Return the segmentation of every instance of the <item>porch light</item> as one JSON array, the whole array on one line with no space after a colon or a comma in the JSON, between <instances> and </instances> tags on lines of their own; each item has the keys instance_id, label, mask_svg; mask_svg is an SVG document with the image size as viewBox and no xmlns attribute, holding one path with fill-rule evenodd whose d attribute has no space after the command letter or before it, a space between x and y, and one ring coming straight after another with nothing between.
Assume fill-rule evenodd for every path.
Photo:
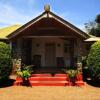
<instances>
[{"instance_id":1,"label":"porch light","mask_svg":"<svg viewBox=\"0 0 100 100\"><path fill-rule=\"evenodd\" d=\"M50 10L50 5L46 4L44 7L45 12L49 12Z\"/></svg>"}]
</instances>

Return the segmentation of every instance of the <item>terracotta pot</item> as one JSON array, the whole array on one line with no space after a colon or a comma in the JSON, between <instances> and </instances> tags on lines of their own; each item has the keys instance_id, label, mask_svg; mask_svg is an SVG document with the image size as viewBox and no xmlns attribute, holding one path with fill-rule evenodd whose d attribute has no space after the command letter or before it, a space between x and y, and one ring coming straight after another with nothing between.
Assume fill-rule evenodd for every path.
<instances>
[{"instance_id":1,"label":"terracotta pot","mask_svg":"<svg viewBox=\"0 0 100 100\"><path fill-rule=\"evenodd\" d=\"M70 78L70 84L71 86L75 86L75 78L73 77L74 78Z\"/></svg>"},{"instance_id":2,"label":"terracotta pot","mask_svg":"<svg viewBox=\"0 0 100 100\"><path fill-rule=\"evenodd\" d=\"M16 81L23 81L23 78L19 77L16 77Z\"/></svg>"},{"instance_id":3,"label":"terracotta pot","mask_svg":"<svg viewBox=\"0 0 100 100\"><path fill-rule=\"evenodd\" d=\"M79 81L83 81L83 77L82 74L77 74L76 76L76 80Z\"/></svg>"},{"instance_id":4,"label":"terracotta pot","mask_svg":"<svg viewBox=\"0 0 100 100\"><path fill-rule=\"evenodd\" d=\"M28 78L23 78L23 82L22 85L25 86L30 86L30 83Z\"/></svg>"},{"instance_id":5,"label":"terracotta pot","mask_svg":"<svg viewBox=\"0 0 100 100\"><path fill-rule=\"evenodd\" d=\"M82 74L78 74L77 76L76 74L76 81L75 83L77 86L81 86L85 85L83 81L83 78Z\"/></svg>"}]
</instances>

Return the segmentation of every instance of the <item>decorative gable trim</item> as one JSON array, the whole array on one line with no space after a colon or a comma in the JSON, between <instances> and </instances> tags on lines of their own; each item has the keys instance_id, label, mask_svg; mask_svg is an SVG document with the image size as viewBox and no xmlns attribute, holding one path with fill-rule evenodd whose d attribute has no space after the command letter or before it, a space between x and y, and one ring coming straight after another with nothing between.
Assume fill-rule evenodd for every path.
<instances>
[{"instance_id":1,"label":"decorative gable trim","mask_svg":"<svg viewBox=\"0 0 100 100\"><path fill-rule=\"evenodd\" d=\"M46 12L44 12L40 15L32 20L21 27L15 31L11 33L11 34L6 37L9 39L13 39L11 38L15 37L23 31L25 30L32 25L43 18L48 18L46 17L53 18L62 24L68 27L72 30L76 32L78 34L85 38L88 38L90 36L84 32L73 25L67 21L58 16L51 12L50 11L48 12L44 11Z\"/></svg>"}]
</instances>

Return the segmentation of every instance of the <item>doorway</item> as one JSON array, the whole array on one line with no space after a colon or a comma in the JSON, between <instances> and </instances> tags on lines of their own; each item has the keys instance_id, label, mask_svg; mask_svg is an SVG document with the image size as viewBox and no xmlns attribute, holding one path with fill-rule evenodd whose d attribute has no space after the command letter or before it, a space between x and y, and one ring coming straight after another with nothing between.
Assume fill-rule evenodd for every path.
<instances>
[{"instance_id":1,"label":"doorway","mask_svg":"<svg viewBox=\"0 0 100 100\"><path fill-rule=\"evenodd\" d=\"M55 44L46 44L45 47L45 66L48 67L55 67L56 65L56 48Z\"/></svg>"}]
</instances>

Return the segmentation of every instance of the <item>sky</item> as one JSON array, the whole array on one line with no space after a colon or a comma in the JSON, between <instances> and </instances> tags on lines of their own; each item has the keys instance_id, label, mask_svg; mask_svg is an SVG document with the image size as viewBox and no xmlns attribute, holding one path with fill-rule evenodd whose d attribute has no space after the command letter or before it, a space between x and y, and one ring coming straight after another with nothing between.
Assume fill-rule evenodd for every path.
<instances>
[{"instance_id":1,"label":"sky","mask_svg":"<svg viewBox=\"0 0 100 100\"><path fill-rule=\"evenodd\" d=\"M54 13L68 21L79 28L83 30L84 30L84 24L90 21L93 21L98 13L99 15L100 13L100 0L0 0L0 28L5 27L11 25L18 24L22 24L22 25L26 23L34 18L40 14L44 11L44 6L45 4L49 4L50 6L50 10Z\"/></svg>"}]
</instances>

